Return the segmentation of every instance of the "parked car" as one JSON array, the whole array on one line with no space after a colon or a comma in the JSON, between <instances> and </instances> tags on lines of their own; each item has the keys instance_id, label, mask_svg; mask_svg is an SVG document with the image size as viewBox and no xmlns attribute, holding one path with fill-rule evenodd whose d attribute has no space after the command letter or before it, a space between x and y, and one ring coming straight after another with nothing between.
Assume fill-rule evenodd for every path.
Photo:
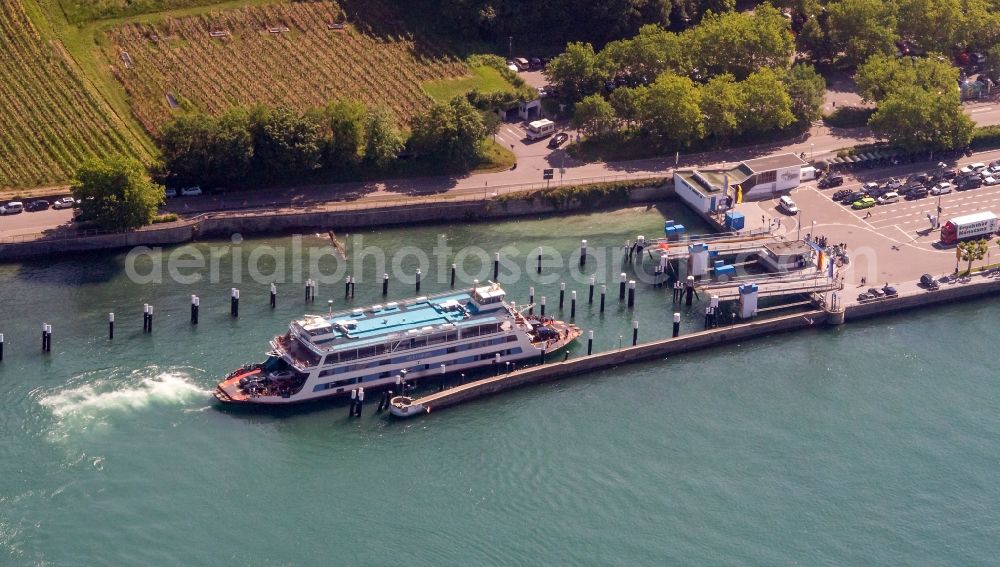
<instances>
[{"instance_id":1,"label":"parked car","mask_svg":"<svg viewBox=\"0 0 1000 567\"><path fill-rule=\"evenodd\" d=\"M861 186L860 190L870 195L872 191L877 191L880 187L877 182L867 182Z\"/></svg>"},{"instance_id":2,"label":"parked car","mask_svg":"<svg viewBox=\"0 0 1000 567\"><path fill-rule=\"evenodd\" d=\"M977 162L965 166L960 169L960 173L977 173L987 167L985 163Z\"/></svg>"},{"instance_id":3,"label":"parked car","mask_svg":"<svg viewBox=\"0 0 1000 567\"><path fill-rule=\"evenodd\" d=\"M995 185L1000 184L1000 174L995 175L989 175L983 178L983 184L987 186L991 186Z\"/></svg>"},{"instance_id":4,"label":"parked car","mask_svg":"<svg viewBox=\"0 0 1000 567\"><path fill-rule=\"evenodd\" d=\"M919 283L920 286L930 290L935 290L939 288L938 282L929 274L924 273L920 278Z\"/></svg>"},{"instance_id":5,"label":"parked car","mask_svg":"<svg viewBox=\"0 0 1000 567\"><path fill-rule=\"evenodd\" d=\"M983 183L982 177L974 176L970 176L960 179L957 183L957 190L968 190L977 188L982 187Z\"/></svg>"},{"instance_id":6,"label":"parked car","mask_svg":"<svg viewBox=\"0 0 1000 567\"><path fill-rule=\"evenodd\" d=\"M864 293L860 293L857 297L857 301L861 302L865 302L870 300L873 299L867 292L862 292Z\"/></svg>"},{"instance_id":7,"label":"parked car","mask_svg":"<svg viewBox=\"0 0 1000 567\"><path fill-rule=\"evenodd\" d=\"M838 186L843 185L844 181L844 176L836 174L831 174L824 177L818 182L817 186L822 189L834 187Z\"/></svg>"},{"instance_id":8,"label":"parked car","mask_svg":"<svg viewBox=\"0 0 1000 567\"><path fill-rule=\"evenodd\" d=\"M908 180L908 184L917 183L921 183L921 184L925 183L930 179L930 175L926 173L919 173L910 176Z\"/></svg>"},{"instance_id":9,"label":"parked car","mask_svg":"<svg viewBox=\"0 0 1000 567\"><path fill-rule=\"evenodd\" d=\"M942 195L946 194L951 193L954 188L953 184L945 181L937 184L931 189L930 194L933 195Z\"/></svg>"},{"instance_id":10,"label":"parked car","mask_svg":"<svg viewBox=\"0 0 1000 567\"><path fill-rule=\"evenodd\" d=\"M182 188L181 193L184 196L199 196L203 194L202 190L200 186L193 186L189 187Z\"/></svg>"},{"instance_id":11,"label":"parked car","mask_svg":"<svg viewBox=\"0 0 1000 567\"><path fill-rule=\"evenodd\" d=\"M166 188L165 189L165 197L168 198L174 198L178 196L178 192L176 188L168 187Z\"/></svg>"},{"instance_id":12,"label":"parked car","mask_svg":"<svg viewBox=\"0 0 1000 567\"><path fill-rule=\"evenodd\" d=\"M12 201L3 206L0 206L0 215L5 215L18 214L24 211L24 206L22 202Z\"/></svg>"},{"instance_id":13,"label":"parked car","mask_svg":"<svg viewBox=\"0 0 1000 567\"><path fill-rule=\"evenodd\" d=\"M907 198L913 200L923 198L928 196L930 192L926 187L921 186L912 190L907 193Z\"/></svg>"},{"instance_id":14,"label":"parked car","mask_svg":"<svg viewBox=\"0 0 1000 567\"><path fill-rule=\"evenodd\" d=\"M842 203L848 205L853 204L853 203L866 197L865 193L861 191L853 191L843 198Z\"/></svg>"},{"instance_id":15,"label":"parked car","mask_svg":"<svg viewBox=\"0 0 1000 567\"><path fill-rule=\"evenodd\" d=\"M568 140L569 136L566 132L560 132L551 138L548 144L548 147L553 149L558 148Z\"/></svg>"},{"instance_id":16,"label":"parked car","mask_svg":"<svg viewBox=\"0 0 1000 567\"><path fill-rule=\"evenodd\" d=\"M882 289L882 291L886 297L894 297L898 295L898 291L893 287L886 284Z\"/></svg>"},{"instance_id":17,"label":"parked car","mask_svg":"<svg viewBox=\"0 0 1000 567\"><path fill-rule=\"evenodd\" d=\"M65 209L72 208L75 204L75 200L71 197L65 197L57 200L52 203L52 209Z\"/></svg>"},{"instance_id":18,"label":"parked car","mask_svg":"<svg viewBox=\"0 0 1000 567\"><path fill-rule=\"evenodd\" d=\"M884 183L883 187L891 191L894 191L904 186L903 181L897 178L893 177L888 180Z\"/></svg>"},{"instance_id":19,"label":"parked car","mask_svg":"<svg viewBox=\"0 0 1000 567\"><path fill-rule=\"evenodd\" d=\"M45 200L35 200L28 202L25 206L25 210L31 212L47 210L50 206L49 202Z\"/></svg>"},{"instance_id":20,"label":"parked car","mask_svg":"<svg viewBox=\"0 0 1000 567\"><path fill-rule=\"evenodd\" d=\"M871 297L875 298L879 298L883 297L886 293L882 290L874 287L868 289L867 292Z\"/></svg>"},{"instance_id":21,"label":"parked car","mask_svg":"<svg viewBox=\"0 0 1000 567\"><path fill-rule=\"evenodd\" d=\"M845 188L844 190L839 190L832 195L832 199L839 202L850 196L854 192Z\"/></svg>"},{"instance_id":22,"label":"parked car","mask_svg":"<svg viewBox=\"0 0 1000 567\"><path fill-rule=\"evenodd\" d=\"M778 208L790 215L796 215L799 211L799 210L793 200L788 196L783 196L779 198Z\"/></svg>"},{"instance_id":23,"label":"parked car","mask_svg":"<svg viewBox=\"0 0 1000 567\"><path fill-rule=\"evenodd\" d=\"M881 205L889 204L899 202L900 196L897 192L893 191L889 191L877 199L877 203Z\"/></svg>"},{"instance_id":24,"label":"parked car","mask_svg":"<svg viewBox=\"0 0 1000 567\"><path fill-rule=\"evenodd\" d=\"M531 57L529 63L530 69L534 70L543 68L543 64L541 58L537 57Z\"/></svg>"},{"instance_id":25,"label":"parked car","mask_svg":"<svg viewBox=\"0 0 1000 567\"><path fill-rule=\"evenodd\" d=\"M528 59L521 57L513 59L514 64L518 69L520 71L524 71L529 70L530 66Z\"/></svg>"},{"instance_id":26,"label":"parked car","mask_svg":"<svg viewBox=\"0 0 1000 567\"><path fill-rule=\"evenodd\" d=\"M852 203L852 207L856 210L867 209L875 206L877 202L874 198L870 197L864 197L859 200Z\"/></svg>"},{"instance_id":27,"label":"parked car","mask_svg":"<svg viewBox=\"0 0 1000 567\"><path fill-rule=\"evenodd\" d=\"M954 168L947 168L949 169L944 169L941 173L942 176L947 179L951 179L955 178L958 174L957 170Z\"/></svg>"}]
</instances>

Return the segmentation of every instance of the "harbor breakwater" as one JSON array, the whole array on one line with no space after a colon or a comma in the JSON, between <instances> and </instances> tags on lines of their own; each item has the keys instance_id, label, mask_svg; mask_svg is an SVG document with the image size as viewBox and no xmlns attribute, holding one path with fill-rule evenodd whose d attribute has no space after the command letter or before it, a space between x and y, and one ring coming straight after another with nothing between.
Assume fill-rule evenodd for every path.
<instances>
[{"instance_id":1,"label":"harbor breakwater","mask_svg":"<svg viewBox=\"0 0 1000 567\"><path fill-rule=\"evenodd\" d=\"M671 183L641 186L650 180L635 180L633 186L623 185L620 192L583 199L570 197L560 200L546 198L544 191L514 192L485 200L479 195L466 195L450 199L412 200L382 204L376 202L356 203L319 210L308 208L290 211L247 210L203 214L173 223L149 226L135 231L99 234L60 233L19 241L0 241L0 262L11 262L38 257L127 248L138 246L165 246L187 243L203 238L225 238L237 233L244 235L289 233L295 231L324 230L349 230L419 224L482 221L545 214L556 214L634 204L647 204L671 199L675 196Z\"/></svg>"},{"instance_id":2,"label":"harbor breakwater","mask_svg":"<svg viewBox=\"0 0 1000 567\"><path fill-rule=\"evenodd\" d=\"M933 292L917 288L894 297L870 302L847 305L842 313L812 310L692 333L680 337L664 339L560 362L548 363L462 385L415 400L414 405L422 406L428 412L528 385L610 368L634 362L644 361L707 348L732 345L737 342L780 333L819 327L825 323L838 325L846 321L894 313L917 308L991 296L1000 292L1000 280L983 278L979 281L952 284Z\"/></svg>"}]
</instances>

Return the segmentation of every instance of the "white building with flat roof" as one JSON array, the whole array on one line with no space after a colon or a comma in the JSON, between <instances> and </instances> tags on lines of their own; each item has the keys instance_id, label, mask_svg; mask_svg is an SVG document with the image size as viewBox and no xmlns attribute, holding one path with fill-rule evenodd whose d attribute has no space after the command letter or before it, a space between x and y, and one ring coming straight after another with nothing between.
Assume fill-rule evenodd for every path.
<instances>
[{"instance_id":1,"label":"white building with flat roof","mask_svg":"<svg viewBox=\"0 0 1000 567\"><path fill-rule=\"evenodd\" d=\"M675 170L674 182L676 194L695 210L706 213L730 209L730 201L735 204L741 192L743 201L770 199L790 191L800 184L802 168L808 164L798 156L789 153L743 161L734 167L727 169L723 168Z\"/></svg>"}]
</instances>

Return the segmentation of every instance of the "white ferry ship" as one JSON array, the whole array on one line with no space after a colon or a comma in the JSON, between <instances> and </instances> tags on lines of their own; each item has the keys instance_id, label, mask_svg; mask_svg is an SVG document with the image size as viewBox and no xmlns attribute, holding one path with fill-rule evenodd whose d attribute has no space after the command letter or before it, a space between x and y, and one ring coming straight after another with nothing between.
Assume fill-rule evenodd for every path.
<instances>
[{"instance_id":1,"label":"white ferry ship","mask_svg":"<svg viewBox=\"0 0 1000 567\"><path fill-rule=\"evenodd\" d=\"M360 387L367 389L395 385L401 375L408 382L425 377L524 360L539 360L542 354L559 350L577 338L581 332L577 326L548 318L524 315L512 304L506 303L504 290L493 282L462 292L453 292L326 315L307 315L290 323L288 333L274 338L266 362L238 368L217 386L215 397L223 403L261 404L287 404L346 394Z\"/></svg>"}]
</instances>

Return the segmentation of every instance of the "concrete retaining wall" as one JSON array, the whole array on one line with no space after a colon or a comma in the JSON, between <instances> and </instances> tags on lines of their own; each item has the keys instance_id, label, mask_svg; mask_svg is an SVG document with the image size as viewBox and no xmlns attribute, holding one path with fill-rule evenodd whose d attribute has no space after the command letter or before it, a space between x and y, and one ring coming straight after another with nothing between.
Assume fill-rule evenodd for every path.
<instances>
[{"instance_id":1,"label":"concrete retaining wall","mask_svg":"<svg viewBox=\"0 0 1000 567\"><path fill-rule=\"evenodd\" d=\"M514 388L545 381L613 367L624 364L717 346L751 338L821 325L825 320L826 314L822 311L811 311L776 318L698 332L676 338L665 339L622 349L569 360L537 366L500 376L477 381L426 397L423 404L430 409L439 409L477 398L494 394Z\"/></svg>"},{"instance_id":2,"label":"concrete retaining wall","mask_svg":"<svg viewBox=\"0 0 1000 567\"><path fill-rule=\"evenodd\" d=\"M0 262L18 261L34 257L102 250L122 249L137 246L163 246L179 244L206 237L227 237L234 233L245 235L283 233L299 230L355 229L423 223L452 223L578 211L586 207L580 202L558 207L541 199L522 200L508 199L502 202L474 200L433 201L401 205L374 206L324 211L267 212L211 213L177 223L150 226L140 230L124 233L45 238L23 242L0 244ZM629 201L633 203L656 202L673 196L672 190L661 187L631 189ZM599 209L601 202L585 206Z\"/></svg>"},{"instance_id":3,"label":"concrete retaining wall","mask_svg":"<svg viewBox=\"0 0 1000 567\"><path fill-rule=\"evenodd\" d=\"M1000 280L986 279L977 276L978 280L974 279L971 283L943 285L938 291L917 291L912 293L901 295L897 298L847 306L845 317L847 321L921 307L992 295L1000 294Z\"/></svg>"}]
</instances>

